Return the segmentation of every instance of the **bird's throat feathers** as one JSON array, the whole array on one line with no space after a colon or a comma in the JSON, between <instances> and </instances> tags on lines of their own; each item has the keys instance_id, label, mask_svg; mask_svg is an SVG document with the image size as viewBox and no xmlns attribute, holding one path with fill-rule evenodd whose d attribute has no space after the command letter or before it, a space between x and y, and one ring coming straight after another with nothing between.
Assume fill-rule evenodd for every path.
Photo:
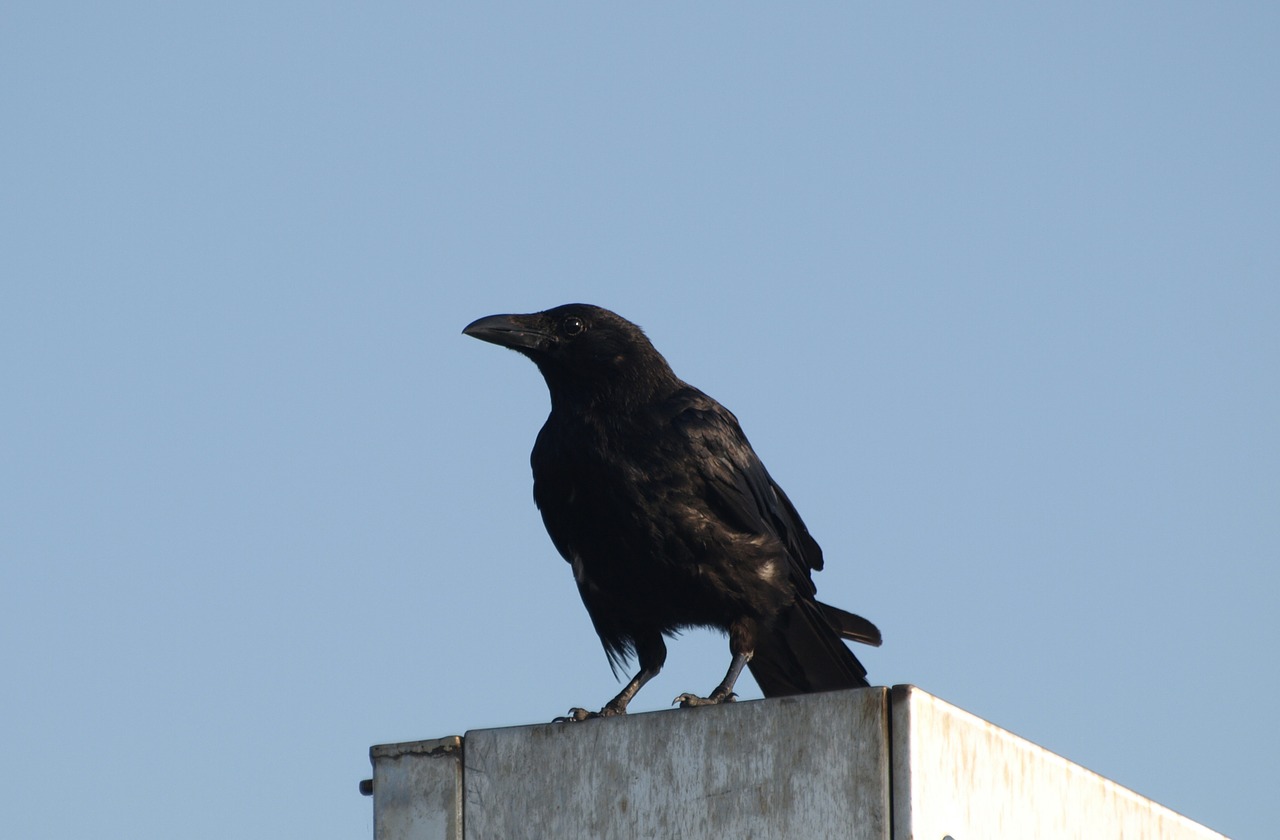
<instances>
[{"instance_id":1,"label":"bird's throat feathers","mask_svg":"<svg viewBox=\"0 0 1280 840\"><path fill-rule=\"evenodd\" d=\"M565 367L550 360L534 359L547 384L553 411L578 411L585 408L623 412L629 412L662 400L684 386L659 353L651 347L645 348L632 347L589 366Z\"/></svg>"}]
</instances>

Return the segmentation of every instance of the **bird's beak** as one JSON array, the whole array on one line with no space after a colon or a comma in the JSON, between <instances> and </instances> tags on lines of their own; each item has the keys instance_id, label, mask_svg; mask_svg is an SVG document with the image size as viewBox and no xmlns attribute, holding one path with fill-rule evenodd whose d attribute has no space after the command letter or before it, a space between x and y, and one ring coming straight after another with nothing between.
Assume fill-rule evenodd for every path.
<instances>
[{"instance_id":1,"label":"bird's beak","mask_svg":"<svg viewBox=\"0 0 1280 840\"><path fill-rule=\"evenodd\" d=\"M556 338L530 324L531 316L519 315L493 315L478 319L464 328L463 334L491 343L517 350L544 350L554 343Z\"/></svg>"}]
</instances>

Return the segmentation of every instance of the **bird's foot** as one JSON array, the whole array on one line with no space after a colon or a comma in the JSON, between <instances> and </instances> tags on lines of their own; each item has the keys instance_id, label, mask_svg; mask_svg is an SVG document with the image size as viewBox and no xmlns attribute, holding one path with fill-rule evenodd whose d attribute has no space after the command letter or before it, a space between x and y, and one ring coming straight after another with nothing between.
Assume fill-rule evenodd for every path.
<instances>
[{"instance_id":1,"label":"bird's foot","mask_svg":"<svg viewBox=\"0 0 1280 840\"><path fill-rule=\"evenodd\" d=\"M690 693L683 694L673 699L673 705L678 704L683 708L690 708L703 706L718 705L736 701L737 694L728 692L723 694L714 693L709 697L703 697Z\"/></svg>"},{"instance_id":2,"label":"bird's foot","mask_svg":"<svg viewBox=\"0 0 1280 840\"><path fill-rule=\"evenodd\" d=\"M577 707L571 708L566 715L554 718L552 723L566 723L579 722L590 719L612 717L626 714L625 709L618 709L608 705L597 712Z\"/></svg>"}]
</instances>

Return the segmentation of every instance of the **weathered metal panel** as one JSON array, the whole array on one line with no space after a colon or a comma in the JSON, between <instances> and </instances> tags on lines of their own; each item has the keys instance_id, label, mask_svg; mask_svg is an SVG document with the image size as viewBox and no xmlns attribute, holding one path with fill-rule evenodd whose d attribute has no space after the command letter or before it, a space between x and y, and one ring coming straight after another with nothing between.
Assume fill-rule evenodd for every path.
<instances>
[{"instance_id":1,"label":"weathered metal panel","mask_svg":"<svg viewBox=\"0 0 1280 840\"><path fill-rule=\"evenodd\" d=\"M462 840L462 740L457 736L427 741L376 746L369 751L373 765L374 840Z\"/></svg>"},{"instance_id":2,"label":"weathered metal panel","mask_svg":"<svg viewBox=\"0 0 1280 840\"><path fill-rule=\"evenodd\" d=\"M739 703L725 706L633 715L622 718L467 732L465 753L465 835L468 840L531 838L784 838L889 840L887 689L871 689Z\"/></svg>"},{"instance_id":3,"label":"weathered metal panel","mask_svg":"<svg viewBox=\"0 0 1280 840\"><path fill-rule=\"evenodd\" d=\"M375 840L506 840L510 838L848 838L858 840L954 840L1056 839L1220 840L1223 836L1096 774L913 687L899 686L751 702L582 722L472 731L460 738L373 747Z\"/></svg>"},{"instance_id":4,"label":"weathered metal panel","mask_svg":"<svg viewBox=\"0 0 1280 840\"><path fill-rule=\"evenodd\" d=\"M1070 838L1082 840L1215 840L1223 836L1084 768L912 686L894 686L891 697L894 840L928 840L982 838L986 840L1054 840Z\"/></svg>"}]
</instances>

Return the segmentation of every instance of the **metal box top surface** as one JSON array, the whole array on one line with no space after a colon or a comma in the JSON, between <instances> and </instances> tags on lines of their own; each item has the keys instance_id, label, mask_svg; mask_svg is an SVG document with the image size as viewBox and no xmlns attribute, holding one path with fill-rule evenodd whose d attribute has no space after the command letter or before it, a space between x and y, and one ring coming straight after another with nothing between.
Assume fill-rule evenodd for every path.
<instances>
[{"instance_id":1,"label":"metal box top surface","mask_svg":"<svg viewBox=\"0 0 1280 840\"><path fill-rule=\"evenodd\" d=\"M375 840L485 840L501 838L846 838L850 840L1095 839L1214 840L1223 835L910 685L736 703L718 707L648 713L572 724L549 724L469 731L466 736L373 747Z\"/></svg>"}]
</instances>

